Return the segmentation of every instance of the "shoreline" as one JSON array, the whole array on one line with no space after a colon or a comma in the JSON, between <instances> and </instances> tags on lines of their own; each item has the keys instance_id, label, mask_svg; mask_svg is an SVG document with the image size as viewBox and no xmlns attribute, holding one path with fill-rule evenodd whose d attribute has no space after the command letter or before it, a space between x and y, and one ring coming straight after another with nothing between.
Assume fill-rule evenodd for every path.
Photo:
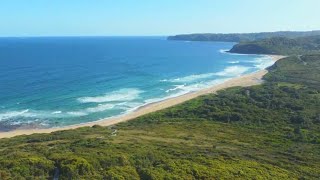
<instances>
[{"instance_id":1,"label":"shoreline","mask_svg":"<svg viewBox=\"0 0 320 180\"><path fill-rule=\"evenodd\" d=\"M28 135L38 133L49 133L57 131L74 129L82 127L89 127L95 125L105 126L109 126L128 121L144 115L164 109L177 105L200 96L217 92L217 91L232 87L238 86L245 87L262 84L262 77L268 72L265 68L263 70L233 78L224 82L220 84L209 87L198 91L192 92L179 96L148 104L138 108L130 113L123 115L100 120L96 121L73 125L61 127L57 127L42 129L19 129L11 131L5 132L0 132L0 139L4 138L8 138L21 135ZM275 62L285 57L280 55L265 55L271 57Z\"/></svg>"}]
</instances>

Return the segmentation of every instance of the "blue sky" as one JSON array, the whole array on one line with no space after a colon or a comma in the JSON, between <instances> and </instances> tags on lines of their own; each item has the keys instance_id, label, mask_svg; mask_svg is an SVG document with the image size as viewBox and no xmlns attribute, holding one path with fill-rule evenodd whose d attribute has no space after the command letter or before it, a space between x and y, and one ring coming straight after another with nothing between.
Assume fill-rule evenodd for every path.
<instances>
[{"instance_id":1,"label":"blue sky","mask_svg":"<svg viewBox=\"0 0 320 180\"><path fill-rule=\"evenodd\" d=\"M311 30L320 29L320 15L319 10L320 4L320 0L266 0L264 1L256 0L167 0L1 0L0 5L0 36L84 36L143 35L168 35L184 33L196 33L205 32L220 33L243 32L253 32L287 30Z\"/></svg>"}]
</instances>

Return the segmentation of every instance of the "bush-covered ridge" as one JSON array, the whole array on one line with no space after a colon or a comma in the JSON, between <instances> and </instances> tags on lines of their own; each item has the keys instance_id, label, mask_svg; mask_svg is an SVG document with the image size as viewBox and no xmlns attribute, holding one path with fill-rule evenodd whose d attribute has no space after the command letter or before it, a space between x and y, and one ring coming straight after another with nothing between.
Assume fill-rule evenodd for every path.
<instances>
[{"instance_id":1,"label":"bush-covered ridge","mask_svg":"<svg viewBox=\"0 0 320 180\"><path fill-rule=\"evenodd\" d=\"M320 175L320 100L319 79L320 55L292 57L279 61L271 68L264 85L244 88L233 88L222 91L217 95L206 95L177 106L144 116L132 121L111 127L103 127L97 126L57 132L49 134L37 134L0 140L0 179L51 179L55 176L61 179L300 179L317 179Z\"/></svg>"},{"instance_id":2,"label":"bush-covered ridge","mask_svg":"<svg viewBox=\"0 0 320 180\"><path fill-rule=\"evenodd\" d=\"M320 90L320 62L319 58L320 54L312 54L314 55L295 56L277 61L273 66L269 68L269 73L263 78L269 82L282 82L297 83L304 84L310 87Z\"/></svg>"},{"instance_id":3,"label":"bush-covered ridge","mask_svg":"<svg viewBox=\"0 0 320 180\"><path fill-rule=\"evenodd\" d=\"M276 37L299 38L298 37L314 36L319 35L320 35L320 31L310 31L298 32L292 31L281 31L277 32L271 32L251 33L241 33L221 34L206 33L198 34L186 34L182 35L170 36L169 35L168 40L193 41L213 41L232 42L253 41Z\"/></svg>"},{"instance_id":4,"label":"bush-covered ridge","mask_svg":"<svg viewBox=\"0 0 320 180\"><path fill-rule=\"evenodd\" d=\"M320 35L318 36L314 36L302 37L291 39L293 38L280 37L276 37L260 40L255 41L243 42L240 43L235 45L230 51L231 53L252 54L272 54L289 55L312 54L316 53L320 53Z\"/></svg>"}]
</instances>

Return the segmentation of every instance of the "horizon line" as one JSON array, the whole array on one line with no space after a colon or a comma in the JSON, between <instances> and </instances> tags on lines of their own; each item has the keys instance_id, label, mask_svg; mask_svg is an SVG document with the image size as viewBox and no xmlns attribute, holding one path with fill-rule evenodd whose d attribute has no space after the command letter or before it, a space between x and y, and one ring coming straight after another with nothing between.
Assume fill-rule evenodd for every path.
<instances>
[{"instance_id":1,"label":"horizon line","mask_svg":"<svg viewBox=\"0 0 320 180\"><path fill-rule=\"evenodd\" d=\"M311 32L320 31L320 30L315 29L313 30L282 30L270 31L266 31L246 32L225 32L227 33L219 32L195 32L183 33L179 33L168 35L38 35L40 36L34 35L30 35L12 36L1 36L0 34L0 38L42 38L61 37L166 37L179 35L183 35L202 34L246 34L265 33L285 32Z\"/></svg>"},{"instance_id":2,"label":"horizon line","mask_svg":"<svg viewBox=\"0 0 320 180\"><path fill-rule=\"evenodd\" d=\"M104 37L167 37L172 35L44 35L42 36L0 36L0 38L55 38L72 37Z\"/></svg>"}]
</instances>

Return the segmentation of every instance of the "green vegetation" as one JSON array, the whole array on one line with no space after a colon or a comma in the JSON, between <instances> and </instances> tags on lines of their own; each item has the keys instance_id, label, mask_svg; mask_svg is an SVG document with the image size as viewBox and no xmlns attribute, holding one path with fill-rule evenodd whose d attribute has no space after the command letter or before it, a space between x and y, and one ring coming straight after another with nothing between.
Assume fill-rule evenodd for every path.
<instances>
[{"instance_id":1,"label":"green vegetation","mask_svg":"<svg viewBox=\"0 0 320 180\"><path fill-rule=\"evenodd\" d=\"M214 41L229 42L233 42L252 41L259 40L276 37L296 38L300 37L313 36L320 35L320 31L309 31L303 32L285 31L281 31L279 32L272 32L252 33L244 33L224 34L212 34L208 33L200 34L190 34L171 36L168 37L168 40L192 41Z\"/></svg>"},{"instance_id":2,"label":"green vegetation","mask_svg":"<svg viewBox=\"0 0 320 180\"><path fill-rule=\"evenodd\" d=\"M299 57L291 57L279 61L270 69L270 73L265 76L266 82L262 85L244 88L236 87L221 91L216 95L212 94L200 97L177 106L144 116L130 122L122 123L112 127L104 127L96 126L56 132L49 134L37 134L0 140L0 179L51 179L55 176L61 179L282 179L318 179L320 175L320 87L319 81L320 55L310 55Z\"/></svg>"},{"instance_id":3,"label":"green vegetation","mask_svg":"<svg viewBox=\"0 0 320 180\"><path fill-rule=\"evenodd\" d=\"M230 51L231 53L252 54L273 54L290 55L311 54L316 53L320 53L320 36L309 36L307 37L302 37L291 39L292 38L280 37L275 37L261 40L245 42L242 42L234 46Z\"/></svg>"},{"instance_id":4,"label":"green vegetation","mask_svg":"<svg viewBox=\"0 0 320 180\"><path fill-rule=\"evenodd\" d=\"M295 56L293 57L281 60L275 63L275 65L269 68L269 73L264 78L270 82L284 82L304 84L315 89L320 90L320 62L319 58L320 54L318 55L315 54L313 55Z\"/></svg>"}]
</instances>

